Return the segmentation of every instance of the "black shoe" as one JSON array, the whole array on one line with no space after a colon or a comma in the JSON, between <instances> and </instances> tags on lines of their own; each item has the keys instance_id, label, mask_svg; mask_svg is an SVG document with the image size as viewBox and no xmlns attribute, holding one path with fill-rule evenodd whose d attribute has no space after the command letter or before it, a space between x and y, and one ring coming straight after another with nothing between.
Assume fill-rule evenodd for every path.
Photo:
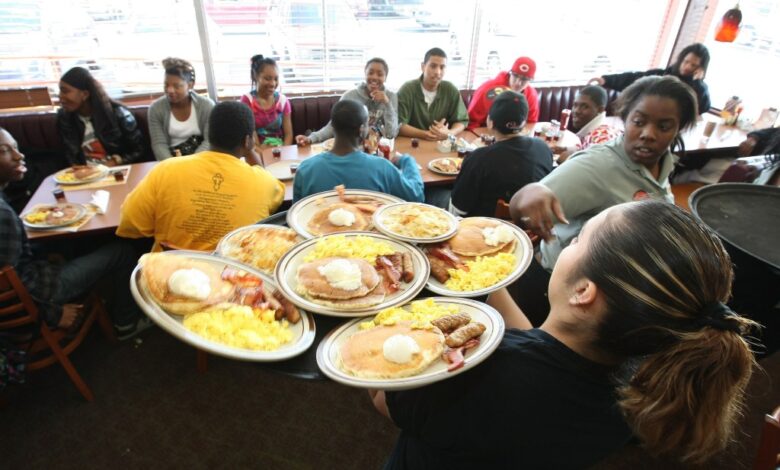
<instances>
[{"instance_id":1,"label":"black shoe","mask_svg":"<svg viewBox=\"0 0 780 470\"><path fill-rule=\"evenodd\" d=\"M114 325L117 337L121 341L133 338L135 336L139 333L149 328L154 325L150 318L146 316L143 316L135 322L128 325Z\"/></svg>"}]
</instances>

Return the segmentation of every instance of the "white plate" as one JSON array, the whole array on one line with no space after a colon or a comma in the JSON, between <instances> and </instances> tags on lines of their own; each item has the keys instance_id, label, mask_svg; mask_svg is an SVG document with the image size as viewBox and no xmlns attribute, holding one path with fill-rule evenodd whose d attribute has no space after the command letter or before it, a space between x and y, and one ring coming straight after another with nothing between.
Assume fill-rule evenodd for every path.
<instances>
[{"instance_id":1,"label":"white plate","mask_svg":"<svg viewBox=\"0 0 780 470\"><path fill-rule=\"evenodd\" d=\"M290 170L290 165L295 164L299 165L305 160L295 159L290 160L285 160L276 162L269 165L265 166L265 169L270 172L273 176L282 181L291 180L295 177Z\"/></svg>"},{"instance_id":2,"label":"white plate","mask_svg":"<svg viewBox=\"0 0 780 470\"><path fill-rule=\"evenodd\" d=\"M100 169L100 172L88 178L72 181L66 180L62 180L60 177L71 169L69 168L64 169L56 173L53 177L56 182L61 185L77 185L89 183L100 180L106 176L108 172L108 167L100 164L95 166Z\"/></svg>"},{"instance_id":3,"label":"white plate","mask_svg":"<svg viewBox=\"0 0 780 470\"><path fill-rule=\"evenodd\" d=\"M355 319L337 328L325 336L318 346L316 356L318 366L325 375L337 382L350 386L373 389L390 390L400 390L416 388L456 376L474 367L490 356L500 343L505 331L504 320L496 310L486 304L469 299L434 297L437 303L458 305L461 311L469 314L473 321L483 323L487 328L481 336L479 346L466 351L464 366L452 372L447 371L448 364L442 359L437 360L422 372L414 376L395 379L369 379L356 377L341 370L339 352L341 345L353 334L359 331L359 323L373 319L373 317Z\"/></svg>"},{"instance_id":4,"label":"white plate","mask_svg":"<svg viewBox=\"0 0 780 470\"><path fill-rule=\"evenodd\" d=\"M297 245L281 258L277 264L274 275L278 286L284 295L299 307L308 311L339 317L349 317L364 316L388 308L403 304L414 298L426 284L430 270L429 261L419 248L397 241L384 235L365 232L344 232L308 240ZM297 293L297 272L306 255L314 249L317 242L335 236L342 236L349 237L362 236L385 242L398 251L409 252L411 255L415 276L411 283L405 283L401 282L400 289L394 293L386 295L384 301L375 305L351 309L331 307L317 303Z\"/></svg>"},{"instance_id":5,"label":"white plate","mask_svg":"<svg viewBox=\"0 0 780 470\"><path fill-rule=\"evenodd\" d=\"M245 264L247 264L270 275L273 275L273 269L267 271L261 268L234 258L229 255L229 251L232 247L234 237L243 232L256 230L262 228L276 230L290 230L289 228L278 225L268 224L255 224L238 228L224 236L219 242L216 248L215 253L220 256ZM253 250L260 250L264 249L264 244L260 242L253 245ZM296 239L296 244L304 239L298 235Z\"/></svg>"},{"instance_id":6,"label":"white plate","mask_svg":"<svg viewBox=\"0 0 780 470\"><path fill-rule=\"evenodd\" d=\"M311 219L316 213L332 204L341 202L336 191L332 190L311 195L304 198L297 202L288 210L286 218L287 225L304 238L309 239L317 236L308 232L308 224ZM383 193L368 190L346 189L345 194L349 196L361 196L368 197L391 204L400 202L404 202L400 198Z\"/></svg>"},{"instance_id":7,"label":"white plate","mask_svg":"<svg viewBox=\"0 0 780 470\"><path fill-rule=\"evenodd\" d=\"M58 203L56 204L45 204L37 206L36 209L41 209L45 207L73 207L78 211L76 217L68 220L52 224L44 222L40 223L32 223L27 221L25 217L31 213L36 212L35 209L22 214L20 217L24 226L31 229L45 229L62 227L74 224L83 218L86 214L87 210L83 205L76 203Z\"/></svg>"},{"instance_id":8,"label":"white plate","mask_svg":"<svg viewBox=\"0 0 780 470\"><path fill-rule=\"evenodd\" d=\"M476 297L486 295L502 288L510 284L520 277L527 269L531 262L533 255L533 245L527 234L516 226L506 221L492 218L480 217L479 218L500 222L508 226L513 232L517 239L514 254L516 258L516 263L515 268L508 276L492 286L474 291L457 291L448 289L445 285L436 280L431 274L426 287L431 291L441 295L457 297Z\"/></svg>"},{"instance_id":9,"label":"white plate","mask_svg":"<svg viewBox=\"0 0 780 470\"><path fill-rule=\"evenodd\" d=\"M453 172L449 172L443 171L435 167L434 163L444 160L450 160L455 161L460 159L458 158L448 157L450 158L438 158L430 161L427 166L429 170L433 172L438 174L450 176L454 176L459 174L460 170L455 171Z\"/></svg>"},{"instance_id":10,"label":"white plate","mask_svg":"<svg viewBox=\"0 0 780 470\"><path fill-rule=\"evenodd\" d=\"M458 226L458 219L446 210L430 205L421 203L403 202L402 203L392 204L382 207L374 213L373 217L374 225L380 232L397 239L412 243L435 243L444 241L450 238L456 233ZM422 206L437 211L446 217L450 222L450 228L445 232L434 237L423 238L419 237L412 237L394 232L383 223L383 217L386 212L402 206Z\"/></svg>"},{"instance_id":11,"label":"white plate","mask_svg":"<svg viewBox=\"0 0 780 470\"><path fill-rule=\"evenodd\" d=\"M273 351L260 351L238 348L229 346L209 340L187 329L183 324L184 316L168 314L155 302L141 278L141 265L134 269L130 279L131 291L137 303L156 324L177 338L197 348L213 354L233 359L262 362L268 362L284 360L299 355L305 351L312 345L315 335L315 324L311 315L300 309L301 320L296 324L289 324L294 337L290 342ZM240 263L213 255L190 251L179 250L166 252L172 254L212 263L221 266L228 266L248 272L262 279L266 289L277 290L275 283L269 276Z\"/></svg>"}]
</instances>

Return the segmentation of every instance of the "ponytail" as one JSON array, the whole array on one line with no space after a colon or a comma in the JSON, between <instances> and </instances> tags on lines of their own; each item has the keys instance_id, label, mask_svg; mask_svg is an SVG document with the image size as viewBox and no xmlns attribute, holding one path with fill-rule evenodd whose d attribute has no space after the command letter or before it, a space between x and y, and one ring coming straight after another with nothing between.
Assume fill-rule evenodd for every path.
<instances>
[{"instance_id":1,"label":"ponytail","mask_svg":"<svg viewBox=\"0 0 780 470\"><path fill-rule=\"evenodd\" d=\"M738 334L732 331L704 327L698 331L680 334L677 343L643 359L626 383L618 388L619 405L628 423L646 448L654 454L677 454L686 462L701 463L714 454L723 450L732 436L736 420L741 413L743 405L742 398L755 362L747 342ZM741 318L742 323L747 327L751 322Z\"/></svg>"}]
</instances>

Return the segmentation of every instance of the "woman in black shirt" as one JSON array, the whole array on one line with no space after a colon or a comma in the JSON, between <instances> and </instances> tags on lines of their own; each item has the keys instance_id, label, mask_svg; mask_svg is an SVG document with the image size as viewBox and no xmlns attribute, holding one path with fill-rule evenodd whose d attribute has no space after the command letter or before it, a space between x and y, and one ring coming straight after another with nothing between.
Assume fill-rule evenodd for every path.
<instances>
[{"instance_id":1,"label":"woman in black shirt","mask_svg":"<svg viewBox=\"0 0 780 470\"><path fill-rule=\"evenodd\" d=\"M402 429L387 468L583 468L594 464L635 437L652 453L674 455L689 463L700 463L724 448L729 439L755 359L743 335L754 324L730 311L723 303L729 298L732 275L730 260L719 239L690 215L668 203L650 200L613 206L588 221L578 237L561 253L549 283L550 314L542 327L536 330L503 290L488 300L505 318L508 328L502 344L489 359L468 372L427 387L401 392L372 392L374 404Z\"/></svg>"}]
</instances>

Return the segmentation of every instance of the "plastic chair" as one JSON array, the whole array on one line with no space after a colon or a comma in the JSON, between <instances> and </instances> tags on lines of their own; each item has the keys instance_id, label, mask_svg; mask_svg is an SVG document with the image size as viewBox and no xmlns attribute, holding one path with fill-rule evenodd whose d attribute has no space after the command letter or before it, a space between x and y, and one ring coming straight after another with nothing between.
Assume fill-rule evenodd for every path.
<instances>
[{"instance_id":1,"label":"plastic chair","mask_svg":"<svg viewBox=\"0 0 780 470\"><path fill-rule=\"evenodd\" d=\"M94 294L90 294L85 304L89 310L81 326L72 336L63 330L49 328L39 316L38 308L12 266L5 266L0 271L0 331L7 331L11 340L28 354L27 370L32 371L57 363L63 367L71 380L82 395L88 401L94 401L94 395L75 368L68 356L81 344L93 324L97 320L105 336L114 343L116 339L112 324L100 298Z\"/></svg>"},{"instance_id":2,"label":"plastic chair","mask_svg":"<svg viewBox=\"0 0 780 470\"><path fill-rule=\"evenodd\" d=\"M761 438L756 458L753 466L754 470L775 470L780 463L780 406L770 415L768 414L764 416L764 424L761 433Z\"/></svg>"}]
</instances>

